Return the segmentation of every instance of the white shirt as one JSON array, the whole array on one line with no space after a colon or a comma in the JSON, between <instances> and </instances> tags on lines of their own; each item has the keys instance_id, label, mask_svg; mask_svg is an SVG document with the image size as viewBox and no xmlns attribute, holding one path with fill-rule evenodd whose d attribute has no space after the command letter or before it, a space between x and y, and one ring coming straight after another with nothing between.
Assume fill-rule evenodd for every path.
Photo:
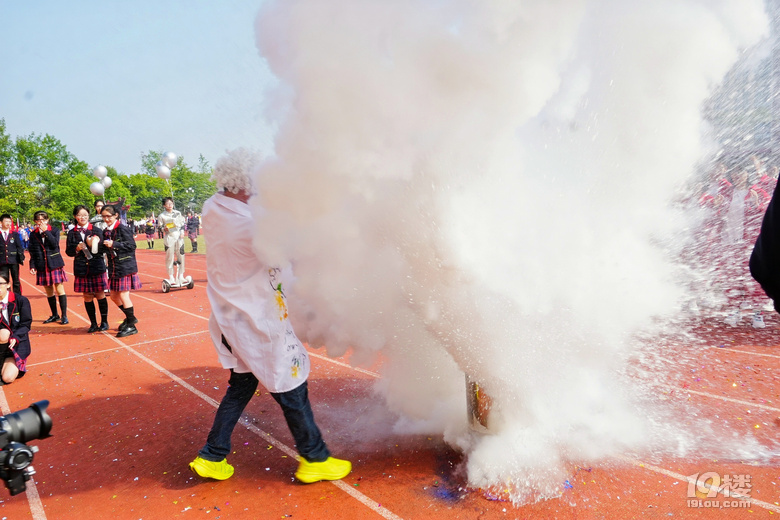
<instances>
[{"instance_id":1,"label":"white shirt","mask_svg":"<svg viewBox=\"0 0 780 520\"><path fill-rule=\"evenodd\" d=\"M231 368L240 373L252 372L267 390L274 393L286 392L297 387L307 379L310 369L310 360L304 347L295 334L288 318L286 300L279 270L262 264L252 250L251 232L255 226L249 205L219 193L211 197L204 203L202 216L204 236L207 244L207 267L208 279L207 292L212 311L209 322L209 329L223 368ZM232 353L220 342L223 334L231 348Z\"/></svg>"},{"instance_id":2,"label":"white shirt","mask_svg":"<svg viewBox=\"0 0 780 520\"><path fill-rule=\"evenodd\" d=\"M5 304L5 308L2 311L3 318L6 323L10 323L7 306L8 306L9 293L7 291L5 298L1 299L0 301ZM9 289L10 291L10 286Z\"/></svg>"},{"instance_id":3,"label":"white shirt","mask_svg":"<svg viewBox=\"0 0 780 520\"><path fill-rule=\"evenodd\" d=\"M158 219L165 229L166 234L167 233L179 231L186 221L185 217L177 210L173 209L171 212L165 211L161 212L158 216Z\"/></svg>"}]
</instances>

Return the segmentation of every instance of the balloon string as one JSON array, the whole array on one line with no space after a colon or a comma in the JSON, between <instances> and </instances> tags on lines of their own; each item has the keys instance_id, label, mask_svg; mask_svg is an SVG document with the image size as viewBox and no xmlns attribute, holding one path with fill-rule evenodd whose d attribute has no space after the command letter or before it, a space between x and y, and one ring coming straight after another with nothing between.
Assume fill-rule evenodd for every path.
<instances>
[{"instance_id":1,"label":"balloon string","mask_svg":"<svg viewBox=\"0 0 780 520\"><path fill-rule=\"evenodd\" d=\"M167 184L168 184L171 192L171 198L175 205L174 195L173 193L172 186L169 179L165 179Z\"/></svg>"}]
</instances>

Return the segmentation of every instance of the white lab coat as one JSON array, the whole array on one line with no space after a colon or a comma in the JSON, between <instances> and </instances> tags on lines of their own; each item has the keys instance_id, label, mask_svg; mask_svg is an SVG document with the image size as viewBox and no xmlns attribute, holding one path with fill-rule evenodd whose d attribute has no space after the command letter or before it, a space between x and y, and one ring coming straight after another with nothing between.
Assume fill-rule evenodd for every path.
<instances>
[{"instance_id":1,"label":"white lab coat","mask_svg":"<svg viewBox=\"0 0 780 520\"><path fill-rule=\"evenodd\" d=\"M219 193L204 202L202 217L203 230L207 247L208 296L212 310L209 322L210 333L222 366L240 373L252 372L269 392L278 393L289 391L306 381L310 370L310 360L304 347L295 335L287 314L287 306L279 270L262 264L252 250L252 233L256 226L249 205ZM233 352L222 344L221 336L225 337Z\"/></svg>"}]
</instances>

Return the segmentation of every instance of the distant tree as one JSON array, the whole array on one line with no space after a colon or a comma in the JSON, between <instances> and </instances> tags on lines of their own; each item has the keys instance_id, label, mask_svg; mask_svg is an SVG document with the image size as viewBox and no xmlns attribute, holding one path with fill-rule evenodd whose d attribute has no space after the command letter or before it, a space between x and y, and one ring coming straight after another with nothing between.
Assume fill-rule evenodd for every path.
<instances>
[{"instance_id":1,"label":"distant tree","mask_svg":"<svg viewBox=\"0 0 780 520\"><path fill-rule=\"evenodd\" d=\"M139 173L127 177L125 180L130 191L133 195L133 199L129 214L134 218L140 219L153 213L155 214L159 213L161 205L161 199L170 193L169 185L162 179L154 175Z\"/></svg>"},{"instance_id":2,"label":"distant tree","mask_svg":"<svg viewBox=\"0 0 780 520\"><path fill-rule=\"evenodd\" d=\"M197 171L199 173L212 175L212 169L205 157L201 154L199 155Z\"/></svg>"},{"instance_id":3,"label":"distant tree","mask_svg":"<svg viewBox=\"0 0 780 520\"><path fill-rule=\"evenodd\" d=\"M28 136L16 138L12 149L13 165L9 174L6 170L9 189L14 181L21 183L14 186L15 194L13 199L15 207L19 200L19 208L15 208L21 219L31 220L31 214L39 209L45 209L51 213L54 220L67 220L71 218L72 206L66 207L77 195L79 182L73 183L73 179L78 176L87 176L88 166L85 162L79 160L57 139L50 135L38 135L33 133ZM10 197L6 196L6 204L10 203Z\"/></svg>"},{"instance_id":4,"label":"distant tree","mask_svg":"<svg viewBox=\"0 0 780 520\"><path fill-rule=\"evenodd\" d=\"M31 214L40 206L37 202L38 198L38 190L32 184L19 179L12 178L4 183L2 187L2 197L0 197L0 214L7 213L11 215L21 223L26 221L31 222Z\"/></svg>"},{"instance_id":5,"label":"distant tree","mask_svg":"<svg viewBox=\"0 0 780 520\"><path fill-rule=\"evenodd\" d=\"M191 207L199 212L203 202L214 192L214 185L209 180L211 168L203 156L199 156L197 170L192 170L182 157L174 169L170 180L159 179L154 165L162 158L163 152L151 151L141 156L142 167L140 173L128 176L121 173L111 166L106 166L112 183L101 198L91 194L90 185L97 181L87 163L76 158L62 142L50 135L41 135L33 133L27 136L18 136L14 139L7 133L5 120L0 117L0 213L9 213L22 222L32 220L32 214L39 209L46 209L55 221L71 221L73 206L83 204L91 208L97 197L111 202L123 198L130 207L129 216L137 220L161 210L163 197L173 195L179 209L183 211Z\"/></svg>"},{"instance_id":6,"label":"distant tree","mask_svg":"<svg viewBox=\"0 0 780 520\"><path fill-rule=\"evenodd\" d=\"M14 145L10 136L6 132L6 124L4 119L0 118L0 185L6 185L13 172Z\"/></svg>"}]
</instances>

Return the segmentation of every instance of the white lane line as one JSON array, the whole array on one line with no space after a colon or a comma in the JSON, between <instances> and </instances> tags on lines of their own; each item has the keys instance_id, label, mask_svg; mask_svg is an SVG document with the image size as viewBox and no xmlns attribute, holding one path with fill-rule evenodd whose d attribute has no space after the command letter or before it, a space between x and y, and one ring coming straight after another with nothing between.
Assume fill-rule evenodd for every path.
<instances>
[{"instance_id":1,"label":"white lane line","mask_svg":"<svg viewBox=\"0 0 780 520\"><path fill-rule=\"evenodd\" d=\"M148 274L144 273L143 276L144 278L148 277L155 278L159 280L163 280L167 278ZM193 288L197 288L206 289L206 284L200 283L196 283ZM160 286L160 292L162 292L162 288ZM132 295L135 296L136 292ZM150 282L145 282L148 283L152 283Z\"/></svg>"},{"instance_id":2,"label":"white lane line","mask_svg":"<svg viewBox=\"0 0 780 520\"><path fill-rule=\"evenodd\" d=\"M180 312L201 320L208 321L210 317L205 317L183 310L180 308L163 303L156 299L151 298L139 295L138 293L133 293L131 298L138 298L155 303L160 305Z\"/></svg>"},{"instance_id":3,"label":"white lane line","mask_svg":"<svg viewBox=\"0 0 780 520\"><path fill-rule=\"evenodd\" d=\"M33 520L46 520L46 514L36 487L34 482L32 479L26 482L26 494ZM12 412L9 406L3 389L5 387L0 387L0 410L4 416Z\"/></svg>"},{"instance_id":4,"label":"white lane line","mask_svg":"<svg viewBox=\"0 0 780 520\"><path fill-rule=\"evenodd\" d=\"M329 481L335 486L347 493L381 516L389 520L401 520L403 519L380 505L380 504L369 498L365 495L357 491L354 486L350 486L342 481Z\"/></svg>"},{"instance_id":5,"label":"white lane line","mask_svg":"<svg viewBox=\"0 0 780 520\"><path fill-rule=\"evenodd\" d=\"M780 359L780 355L769 354L757 352L747 351L730 348L724 347L719 347L707 346L707 348L714 349L720 351L724 351L752 355Z\"/></svg>"},{"instance_id":6,"label":"white lane line","mask_svg":"<svg viewBox=\"0 0 780 520\"><path fill-rule=\"evenodd\" d=\"M115 347L107 349L87 352L81 354L39 362L27 365L27 367L31 367L74 359L96 355L109 352L115 352L121 349ZM208 333L208 330L207 330L173 336L161 339L149 340L132 344L129 346L133 347L160 342L168 341L201 334ZM102 334L108 336L112 335L107 332L103 332Z\"/></svg>"},{"instance_id":7,"label":"white lane line","mask_svg":"<svg viewBox=\"0 0 780 520\"><path fill-rule=\"evenodd\" d=\"M757 403L726 397L711 393L693 390L689 388L682 389L667 385L663 385L672 390L682 392L686 392L710 398L721 400L721 401L733 403L745 406L751 408L760 408L772 411L780 414L780 408L770 406Z\"/></svg>"},{"instance_id":8,"label":"white lane line","mask_svg":"<svg viewBox=\"0 0 780 520\"><path fill-rule=\"evenodd\" d=\"M780 507L776 505L750 497L744 497L733 492L728 488L724 486L714 488L706 482L688 477L678 473L670 471L660 467L645 463L638 460L623 456L617 456L615 457L625 462L675 479L684 482L698 486L703 486L709 489L713 489L724 494L724 496L749 500L750 505L755 505L774 512L780 512Z\"/></svg>"},{"instance_id":9,"label":"white lane line","mask_svg":"<svg viewBox=\"0 0 780 520\"><path fill-rule=\"evenodd\" d=\"M219 407L219 402L202 392L149 358L129 346L125 345L117 338L109 335L110 339L159 371L215 408ZM384 508L380 504L359 492L348 485L338 481L330 481L330 483L341 489L388 520L402 520L400 517ZM256 434L269 442L292 457L298 458L297 452L268 433L253 425L248 415L243 414L240 423L250 431Z\"/></svg>"},{"instance_id":10,"label":"white lane line","mask_svg":"<svg viewBox=\"0 0 780 520\"><path fill-rule=\"evenodd\" d=\"M213 399L152 360L122 342L115 336L103 333L123 349L132 353L159 371L215 408L219 407L219 402ZM391 520L403 520L402 518L383 507L377 502L358 491L353 487L341 481L331 481L329 482L384 518ZM271 435L252 424L249 416L244 414L239 422L250 431L263 438L292 458L298 458L297 452ZM33 520L46 520L42 504L32 481L28 485L28 498L33 516ZM310 353L314 357L379 378L379 374L352 366L321 355ZM164 306L204 320L208 319L146 297L136 294L132 295ZM34 506L29 494L30 486L34 489L35 497L40 511L44 516L36 517ZM135 345L167 340L165 338L157 340L142 342ZM0 387L0 396L5 403L2 387ZM192 333L189 335L209 332L205 330ZM102 352L119 350L116 347ZM35 286L32 286L37 292L43 292ZM9 408L6 402L4 410ZM9 410L2 413L10 413ZM79 315L82 320L86 320Z\"/></svg>"},{"instance_id":11,"label":"white lane line","mask_svg":"<svg viewBox=\"0 0 780 520\"><path fill-rule=\"evenodd\" d=\"M316 358L344 367L351 369L355 371L369 375L376 378L382 377L378 373L367 370L357 367L352 366L346 363L338 361L334 359L314 353L309 350L309 355Z\"/></svg>"},{"instance_id":12,"label":"white lane line","mask_svg":"<svg viewBox=\"0 0 780 520\"><path fill-rule=\"evenodd\" d=\"M112 336L108 336L114 341L176 382L214 407L218 407L219 403L207 395L187 383L155 362L141 354ZM397 515L383 508L377 503L342 481L332 481L331 483L385 518L392 520L402 520ZM297 457L297 452L269 434L251 424L249 416L244 415L240 421L247 429L260 436L279 449L292 457ZM633 465L671 477L683 482L695 482L694 480L680 474L630 458L619 456L618 458ZM669 386L671 390L682 391L751 407L755 407L780 412L780 409L768 406L715 395L688 389L681 389ZM341 366L355 370L376 377L380 377L377 373L355 367L318 354L309 352L311 356ZM750 498L751 503L768 510L780 513L780 507L754 498ZM207 319L151 299L142 297L142 298L202 319ZM0 386L0 397L4 404L3 413L10 413ZM43 509L36 489L35 493L42 515ZM780 357L767 354L749 353L771 357ZM32 518L45 520L45 516L35 517L35 511ZM148 343L166 340L162 339L142 343ZM202 333L208 331L200 331L192 334ZM732 350L740 352L733 349L717 349L721 350ZM107 349L113 352L117 349ZM34 508L31 502L31 510Z\"/></svg>"},{"instance_id":13,"label":"white lane line","mask_svg":"<svg viewBox=\"0 0 780 520\"><path fill-rule=\"evenodd\" d=\"M137 259L137 263L140 264L146 264L151 265L160 266L161 264L156 262L151 262ZM199 271L205 273L208 271L206 269L192 268L191 268L187 266L187 262L185 260L185 269L188 270ZM163 261L162 265L164 265Z\"/></svg>"}]
</instances>

